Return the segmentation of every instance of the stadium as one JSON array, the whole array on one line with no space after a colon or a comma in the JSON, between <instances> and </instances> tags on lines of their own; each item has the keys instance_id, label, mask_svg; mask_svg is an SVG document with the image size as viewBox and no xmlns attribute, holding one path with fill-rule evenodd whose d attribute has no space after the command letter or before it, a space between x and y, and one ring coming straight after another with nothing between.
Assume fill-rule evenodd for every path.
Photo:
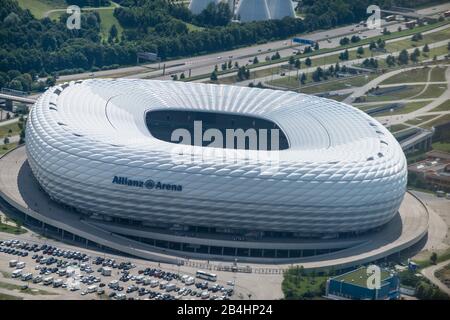
<instances>
[{"instance_id":1,"label":"stadium","mask_svg":"<svg viewBox=\"0 0 450 320\"><path fill-rule=\"evenodd\" d=\"M391 221L397 213L405 194L407 176L405 157L397 141L381 124L357 109L332 100L290 92L232 86L165 81L93 79L68 83L51 88L41 96L31 111L26 130L26 151L29 165L40 186L51 199L94 221L97 226L119 235L144 242L167 252L198 257L214 257L295 258L338 251L361 242L359 238L375 232ZM214 145L231 129L244 132L245 142L232 146ZM193 140L180 142L179 136L172 136L177 129L195 136ZM215 129L213 137L196 142L195 133L203 137ZM258 144L253 144L249 133L254 128ZM265 133L274 130L278 133L265 138Z\"/></svg>"}]
</instances>

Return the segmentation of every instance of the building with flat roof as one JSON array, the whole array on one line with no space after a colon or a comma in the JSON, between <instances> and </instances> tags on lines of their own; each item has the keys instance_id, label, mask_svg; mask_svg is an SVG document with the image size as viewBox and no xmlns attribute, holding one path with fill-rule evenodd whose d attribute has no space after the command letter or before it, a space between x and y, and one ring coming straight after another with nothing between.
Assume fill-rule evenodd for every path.
<instances>
[{"instance_id":1,"label":"building with flat roof","mask_svg":"<svg viewBox=\"0 0 450 320\"><path fill-rule=\"evenodd\" d=\"M381 268L380 288L374 290L368 286L368 282L369 278L372 274L368 272L367 267L362 267L344 274L328 279L327 281L326 290L326 294L329 298L334 299L368 300L387 300L398 299L400 294L400 281L397 275Z\"/></svg>"}]
</instances>

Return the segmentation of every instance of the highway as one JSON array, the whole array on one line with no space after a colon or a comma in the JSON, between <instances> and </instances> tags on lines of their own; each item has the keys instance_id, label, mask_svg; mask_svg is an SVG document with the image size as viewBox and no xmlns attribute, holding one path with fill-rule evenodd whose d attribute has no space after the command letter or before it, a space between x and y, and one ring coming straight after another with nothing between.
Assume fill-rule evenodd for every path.
<instances>
[{"instance_id":1,"label":"highway","mask_svg":"<svg viewBox=\"0 0 450 320\"><path fill-rule=\"evenodd\" d=\"M187 77L191 69L191 76L211 73L215 65L219 65L231 59L233 63L237 61L241 65L245 65L256 56L260 61L264 61L266 56L270 56L277 51L283 56L293 55L293 51L299 48L299 46L292 46L291 40L293 37L284 40L280 40L218 53L214 53L195 57L178 59L161 63L154 63L137 66L132 66L111 70L107 70L95 72L88 72L71 75L60 76L58 80L60 82L90 78L95 77L115 77L138 78L147 78L170 79L170 74L179 74L184 72ZM339 40L344 36L356 34L362 38L376 36L380 34L382 29L386 26L389 31L396 31L399 26L406 30L404 23L394 22L387 23L383 20L381 29L376 29L370 30L363 27L356 27L356 24L341 27L329 30L324 30L298 35L303 38L318 41L321 48L334 48L339 46ZM443 4L416 11L422 15L435 15L439 13L450 9L450 4ZM166 74L164 77L162 67L164 63L166 66Z\"/></svg>"}]
</instances>

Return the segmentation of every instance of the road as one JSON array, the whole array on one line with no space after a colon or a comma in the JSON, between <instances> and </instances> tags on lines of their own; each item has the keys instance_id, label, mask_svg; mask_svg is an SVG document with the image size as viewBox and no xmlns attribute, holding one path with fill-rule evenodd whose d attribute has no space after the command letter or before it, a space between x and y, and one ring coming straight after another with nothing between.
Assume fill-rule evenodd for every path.
<instances>
[{"instance_id":1,"label":"road","mask_svg":"<svg viewBox=\"0 0 450 320\"><path fill-rule=\"evenodd\" d=\"M192 76L212 73L215 64L219 65L232 59L233 63L237 61L241 65L247 65L256 55L260 61L264 61L267 55L271 56L277 51L283 56L293 55L293 51L305 46L291 46L291 39L281 40L223 52L210 54L191 58L184 58L165 62L167 74L163 77L163 71L157 68L162 64L156 63L127 67L111 70L107 70L95 72L89 72L71 75L60 76L57 81L62 82L89 78L104 77L146 78L168 79L172 79L167 73L171 74L184 72L187 77L190 71ZM356 28L355 25L351 25L330 30L315 32L301 35L301 37L316 41L319 41L320 48L333 48L338 47L340 38L345 35L356 34L362 38L380 35L380 30L377 29L371 30L362 27ZM397 30L400 25L405 30L404 24L395 22L386 27L393 32ZM324 39L331 39L329 42ZM359 29L361 34L357 34Z\"/></svg>"},{"instance_id":2,"label":"road","mask_svg":"<svg viewBox=\"0 0 450 320\"><path fill-rule=\"evenodd\" d=\"M449 264L450 264L450 259L445 261L437 264L423 269L421 270L421 274L425 276L428 279L434 284L439 287L439 289L446 293L446 294L450 296L450 288L448 287L444 284L435 276L435 272Z\"/></svg>"},{"instance_id":3,"label":"road","mask_svg":"<svg viewBox=\"0 0 450 320\"><path fill-rule=\"evenodd\" d=\"M238 61L240 66L249 63L249 60L257 56L260 61L264 61L267 55L272 55L276 50L283 56L287 56L292 55L293 50L297 50L300 46L292 46L291 38L270 42L264 44L247 47L216 53L209 54L191 58L184 58L165 62L167 72L171 74L175 73L179 74L184 72L187 77L190 69L192 76L212 73L215 64L219 65L229 60ZM162 70L159 70L160 63L152 63L139 66L133 66L116 69L62 76L57 80L61 82L96 77L116 77L149 78L170 79L170 75L163 76ZM318 41L321 48L334 48L339 46L339 41L341 37L355 34L362 38L378 36L382 29L376 29L370 30L363 27L356 27L356 24L346 26L337 28L330 30L319 31L298 35L303 38ZM450 4L433 6L419 11L425 15L433 15L450 9ZM404 23L392 22L387 23L382 19L382 28L386 27L390 31L397 31L399 26L406 30Z\"/></svg>"}]
</instances>

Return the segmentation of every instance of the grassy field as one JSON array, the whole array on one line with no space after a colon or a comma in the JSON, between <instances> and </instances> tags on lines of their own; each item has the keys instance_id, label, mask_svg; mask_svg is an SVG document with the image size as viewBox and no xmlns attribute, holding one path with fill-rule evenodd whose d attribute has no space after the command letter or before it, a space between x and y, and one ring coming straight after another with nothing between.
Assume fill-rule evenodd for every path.
<instances>
[{"instance_id":1,"label":"grassy field","mask_svg":"<svg viewBox=\"0 0 450 320\"><path fill-rule=\"evenodd\" d=\"M432 119L436 117L436 115L422 115L424 116L417 117L414 119L408 121L405 123L412 125L417 125L421 123L425 122Z\"/></svg>"},{"instance_id":2,"label":"grassy field","mask_svg":"<svg viewBox=\"0 0 450 320\"><path fill-rule=\"evenodd\" d=\"M435 150L437 150L445 152L450 153L450 143L448 142L440 142L442 141L438 142L432 143L432 148Z\"/></svg>"},{"instance_id":3,"label":"grassy field","mask_svg":"<svg viewBox=\"0 0 450 320\"><path fill-rule=\"evenodd\" d=\"M282 283L282 289L286 299L298 299L319 298L323 293L324 295L323 288L328 277L326 276L316 276L302 275L294 274L294 272L288 272L284 275L284 279Z\"/></svg>"},{"instance_id":4,"label":"grassy field","mask_svg":"<svg viewBox=\"0 0 450 320\"><path fill-rule=\"evenodd\" d=\"M109 35L109 32L113 24L115 24L117 28L118 32L119 40L123 30L118 20L113 16L114 8L111 8L111 10L97 10L100 16L101 20L101 34L103 39L107 39Z\"/></svg>"},{"instance_id":5,"label":"grassy field","mask_svg":"<svg viewBox=\"0 0 450 320\"><path fill-rule=\"evenodd\" d=\"M435 252L437 253L437 263L439 263L450 259L450 248L447 249ZM420 260L416 259L412 260L416 263L417 263L420 268L424 268L430 266L431 266L431 261L429 260L429 256L431 256L431 252L428 257L428 259L424 260Z\"/></svg>"},{"instance_id":6,"label":"grassy field","mask_svg":"<svg viewBox=\"0 0 450 320\"><path fill-rule=\"evenodd\" d=\"M337 281L342 281L347 283L351 283L358 286L363 287L367 287L367 281L368 277L367 270L366 268L361 268L349 273L347 273L339 276L335 278ZM389 277L389 272L382 270L381 273L381 281L383 281L387 278Z\"/></svg>"},{"instance_id":7,"label":"grassy field","mask_svg":"<svg viewBox=\"0 0 450 320\"><path fill-rule=\"evenodd\" d=\"M425 124L421 127L429 129L434 126L436 126L450 122L450 114L446 114L446 115L441 116L437 118L436 119L431 121L426 124Z\"/></svg>"},{"instance_id":8,"label":"grassy field","mask_svg":"<svg viewBox=\"0 0 450 320\"><path fill-rule=\"evenodd\" d=\"M407 83L422 82L426 82L427 80L428 73L430 70L430 68L419 68L417 69L409 70L395 75L387 79L380 83L382 85L390 84Z\"/></svg>"},{"instance_id":9,"label":"grassy field","mask_svg":"<svg viewBox=\"0 0 450 320\"><path fill-rule=\"evenodd\" d=\"M446 91L447 87L446 85L442 84L431 84L433 85L429 85L425 91L420 95L414 98L416 99L435 98L439 97L440 96Z\"/></svg>"},{"instance_id":10,"label":"grassy field","mask_svg":"<svg viewBox=\"0 0 450 320\"><path fill-rule=\"evenodd\" d=\"M16 226L12 226L8 224L3 224L5 223L0 222L0 232L2 232L14 234L22 234L27 232L24 228Z\"/></svg>"},{"instance_id":11,"label":"grassy field","mask_svg":"<svg viewBox=\"0 0 450 320\"><path fill-rule=\"evenodd\" d=\"M389 112L389 111L378 114L376 114L377 117L382 116L392 115L405 114L415 111L423 107L429 103L430 102L422 101L420 102L414 102L406 103L403 108L398 109L392 112Z\"/></svg>"},{"instance_id":12,"label":"grassy field","mask_svg":"<svg viewBox=\"0 0 450 320\"><path fill-rule=\"evenodd\" d=\"M441 68L443 67L436 66L438 67L433 68L431 72L430 82L444 82L446 81L445 74L447 67Z\"/></svg>"},{"instance_id":13,"label":"grassy field","mask_svg":"<svg viewBox=\"0 0 450 320\"><path fill-rule=\"evenodd\" d=\"M386 95L368 96L367 97L365 101L368 102L391 101L394 100L398 100L407 99L416 95L421 92L424 88L426 86L422 85L411 85L403 89L396 92L387 93Z\"/></svg>"},{"instance_id":14,"label":"grassy field","mask_svg":"<svg viewBox=\"0 0 450 320\"><path fill-rule=\"evenodd\" d=\"M389 127L389 129L390 132L397 132L402 130L408 128L408 126L403 124L396 124Z\"/></svg>"},{"instance_id":15,"label":"grassy field","mask_svg":"<svg viewBox=\"0 0 450 320\"><path fill-rule=\"evenodd\" d=\"M17 0L17 3L18 1L20 7L25 9L29 9L32 14L38 19L40 19L44 17L45 12L46 12L53 9L66 8L68 7L67 3L63 0Z\"/></svg>"},{"instance_id":16,"label":"grassy field","mask_svg":"<svg viewBox=\"0 0 450 320\"><path fill-rule=\"evenodd\" d=\"M316 93L330 91L334 91L344 89L355 86L360 86L366 84L372 80L377 76L374 74L369 74L366 79L366 75L353 77L352 78L331 80L325 83L322 82L314 83L311 78L310 74L307 74L308 79L305 84L315 84L310 86L305 87L301 87L300 91L304 93ZM276 86L285 87L290 89L299 87L299 82L295 76L286 76L269 82L268 83Z\"/></svg>"},{"instance_id":17,"label":"grassy field","mask_svg":"<svg viewBox=\"0 0 450 320\"><path fill-rule=\"evenodd\" d=\"M19 287L19 285L2 282L0 282L0 288L6 289L9 290L18 290L22 293L34 295L57 295L57 294L50 292L42 290L37 289L33 289L29 288L22 290L20 285Z\"/></svg>"},{"instance_id":18,"label":"grassy field","mask_svg":"<svg viewBox=\"0 0 450 320\"><path fill-rule=\"evenodd\" d=\"M21 130L18 124L20 122L15 122L7 125L0 125L0 139L2 139L7 136L19 135Z\"/></svg>"},{"instance_id":19,"label":"grassy field","mask_svg":"<svg viewBox=\"0 0 450 320\"><path fill-rule=\"evenodd\" d=\"M447 100L435 108L431 110L434 111L450 111L450 100Z\"/></svg>"},{"instance_id":20,"label":"grassy field","mask_svg":"<svg viewBox=\"0 0 450 320\"><path fill-rule=\"evenodd\" d=\"M0 300L23 300L23 298L21 297L14 296L6 294L0 293Z\"/></svg>"},{"instance_id":21,"label":"grassy field","mask_svg":"<svg viewBox=\"0 0 450 320\"><path fill-rule=\"evenodd\" d=\"M386 49L391 52L399 51L403 49L408 49L416 47L421 47L426 44L430 44L436 42L447 40L450 38L450 27L445 29L437 32L433 32L425 35L423 35L423 39L418 41L412 41L411 39L407 39L393 42L386 44Z\"/></svg>"},{"instance_id":22,"label":"grassy field","mask_svg":"<svg viewBox=\"0 0 450 320\"><path fill-rule=\"evenodd\" d=\"M17 143L12 143L8 144L4 145L4 144L0 146L0 155L1 155L16 147L17 145Z\"/></svg>"}]
</instances>

